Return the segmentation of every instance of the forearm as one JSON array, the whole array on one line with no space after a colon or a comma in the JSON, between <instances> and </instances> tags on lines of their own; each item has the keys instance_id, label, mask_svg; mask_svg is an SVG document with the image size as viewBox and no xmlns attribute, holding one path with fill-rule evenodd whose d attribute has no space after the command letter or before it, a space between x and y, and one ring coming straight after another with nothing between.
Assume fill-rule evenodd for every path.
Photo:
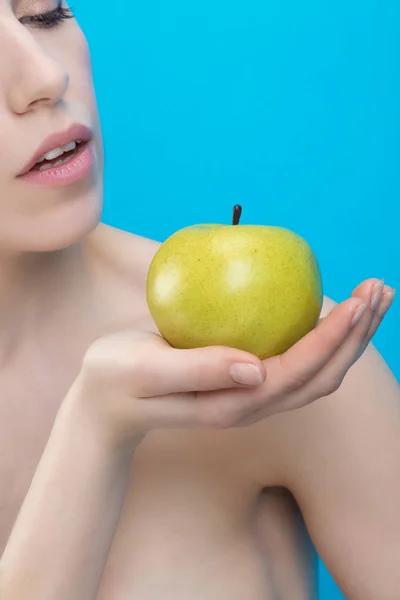
<instances>
[{"instance_id":1,"label":"forearm","mask_svg":"<svg viewBox=\"0 0 400 600\"><path fill-rule=\"evenodd\" d=\"M131 460L135 442L129 447L117 447L107 442L91 421L75 403L71 402L62 407L0 563L0 596L2 600L94 600L97 594L122 507L129 478Z\"/></svg>"}]
</instances>

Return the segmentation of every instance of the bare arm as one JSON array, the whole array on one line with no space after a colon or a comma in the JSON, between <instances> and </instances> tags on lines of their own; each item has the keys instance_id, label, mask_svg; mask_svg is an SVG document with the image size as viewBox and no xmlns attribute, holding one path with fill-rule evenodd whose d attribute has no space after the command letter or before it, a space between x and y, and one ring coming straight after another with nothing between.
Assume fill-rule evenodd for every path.
<instances>
[{"instance_id":1,"label":"bare arm","mask_svg":"<svg viewBox=\"0 0 400 600\"><path fill-rule=\"evenodd\" d=\"M2 600L92 600L96 597L122 506L128 481L132 453L135 446L111 446L83 413L82 407L77 403L67 401L62 407L5 551L0 562L0 596Z\"/></svg>"}]
</instances>

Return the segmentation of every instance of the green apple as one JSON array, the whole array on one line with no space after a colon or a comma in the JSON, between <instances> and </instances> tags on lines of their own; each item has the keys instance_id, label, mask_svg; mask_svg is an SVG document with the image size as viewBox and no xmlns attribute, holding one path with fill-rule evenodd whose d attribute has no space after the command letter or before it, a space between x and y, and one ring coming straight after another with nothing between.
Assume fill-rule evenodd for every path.
<instances>
[{"instance_id":1,"label":"green apple","mask_svg":"<svg viewBox=\"0 0 400 600\"><path fill-rule=\"evenodd\" d=\"M255 225L240 225L241 206L235 205L232 225L216 224L189 226L174 233L159 247L150 265L147 278L146 294L149 310L160 333L171 346L182 349L218 345L229 346L247 351L262 359L280 354L285 351L315 327L320 315L323 298L321 273L315 256L309 245L302 237L283 227Z\"/></svg>"}]
</instances>

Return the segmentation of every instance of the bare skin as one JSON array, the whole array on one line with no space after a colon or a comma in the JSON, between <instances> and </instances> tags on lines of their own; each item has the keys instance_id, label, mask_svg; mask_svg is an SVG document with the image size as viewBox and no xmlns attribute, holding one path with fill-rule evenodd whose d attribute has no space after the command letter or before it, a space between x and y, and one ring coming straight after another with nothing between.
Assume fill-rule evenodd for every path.
<instances>
[{"instance_id":1,"label":"bare skin","mask_svg":"<svg viewBox=\"0 0 400 600\"><path fill-rule=\"evenodd\" d=\"M371 344L366 351L362 339L367 343L392 300L390 287L379 288L377 313L367 309L357 327L346 336L319 380L320 400L308 391L280 394L276 405L265 400L273 386L280 387L274 363L267 363L265 383L248 394L259 407L239 423L226 421L226 413L211 416L222 420L217 427L143 427L143 421L126 428L134 432L126 445L110 440L98 413L73 388L87 350L95 340L120 331L155 332L144 299L145 276L157 243L97 224L101 212L102 148L85 41L74 20L69 21L56 31L34 30L21 20L32 13L31 3L20 1L14 10L8 0L0 0L0 54L13 60L0 63L0 128L10 150L0 164L0 473L0 592L2 600L67 600L161 600L198 599L309 600L316 597L315 557L302 517L318 551L349 600L395 600L400 584L397 566L400 560L399 480L400 452L400 393L397 381ZM43 137L77 119L93 127L97 161L96 176L68 189L44 189L24 186L16 176ZM345 328L352 307L370 301L376 280L368 280L355 289L354 298L335 313L334 302L324 299L326 347L336 329ZM168 411L192 406L189 399L177 404L166 398ZM295 373L302 360L291 353L289 373ZM119 405L117 385L111 406ZM345 377L340 386L335 383L342 370Z\"/></svg>"},{"instance_id":2,"label":"bare skin","mask_svg":"<svg viewBox=\"0 0 400 600\"><path fill-rule=\"evenodd\" d=\"M262 460L252 440L254 432L252 427L238 430L197 432L174 431L152 432L133 455L131 479L112 551L105 571L99 599L142 598L197 597L239 598L249 592L254 599L274 598L283 590L288 597L311 598L315 595L315 555L311 548L297 507L289 494L271 486L280 486L280 476L271 461ZM92 252L93 272L97 272L95 312L91 305L73 329L78 333L61 344L66 334L54 324L49 330L52 336L14 360L10 377L4 368L1 377L0 430L1 479L0 484L0 555L4 550L10 533L49 437L54 420L66 393L76 376L84 353L92 341L114 330L143 327L155 330L144 302L145 272L157 244L101 226L88 240L87 253L100 246L110 248L105 256ZM60 347L64 350L54 359L40 349ZM37 365L30 380L26 376L26 365ZM292 576L280 577L287 568ZM137 256L141 257L141 264L135 264ZM24 383L16 390L16 381ZM276 544L277 556L273 558Z\"/></svg>"},{"instance_id":3,"label":"bare skin","mask_svg":"<svg viewBox=\"0 0 400 600\"><path fill-rule=\"evenodd\" d=\"M351 371L338 392L309 407L276 415L246 428L212 431L155 431L147 435L133 455L126 495L98 596L99 600L134 598L148 599L191 598L241 598L250 593L252 598L316 598L316 559L296 501L310 517L309 524L329 563L350 590L363 566L376 565L376 582L380 585L396 523L398 485L393 473L374 472L370 462L360 461L359 452L372 453L377 467L398 449L398 387L374 349ZM2 372L1 433L1 547L3 551L64 397L78 371L78 365L92 340L127 327L152 329L144 300L145 271L157 244L101 226L87 241L86 249L96 292L89 296L96 299L74 330L80 334L66 340L64 329L50 328L52 338L43 339L42 348L62 348L62 354L54 360L38 348L14 359L12 373ZM371 546L381 545L384 557L371 563L367 548L360 548L353 567L334 553L365 534ZM355 531L338 535L334 530L343 520L354 522L355 515L361 514L360 522L354 524ZM380 406L358 374L367 368L364 380L380 387ZM377 479L390 486L394 498L382 500ZM347 490L336 489L343 477L350 477ZM37 365L29 379L26 375L26 365ZM355 425L362 421L365 429L355 435ZM333 303L326 298L324 311L329 312ZM325 472L325 463L331 464L331 474ZM322 478L323 488L315 491ZM104 255L98 249L108 248ZM364 531L367 524L373 531Z\"/></svg>"}]
</instances>

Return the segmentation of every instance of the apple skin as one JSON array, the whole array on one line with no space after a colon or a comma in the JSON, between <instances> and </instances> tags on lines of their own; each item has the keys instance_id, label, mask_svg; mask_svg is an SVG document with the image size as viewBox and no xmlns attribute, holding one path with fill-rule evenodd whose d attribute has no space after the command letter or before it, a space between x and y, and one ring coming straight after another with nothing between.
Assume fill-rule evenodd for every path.
<instances>
[{"instance_id":1,"label":"apple skin","mask_svg":"<svg viewBox=\"0 0 400 600\"><path fill-rule=\"evenodd\" d=\"M159 247L149 267L146 288L146 297L150 313L160 333L172 347L183 349L220 345L245 350L262 359L283 353L315 327L320 316L323 301L322 278L317 260L311 248L303 238L291 231L282 227L258 225L227 225L209 224L186 227L173 234Z\"/></svg>"}]
</instances>

